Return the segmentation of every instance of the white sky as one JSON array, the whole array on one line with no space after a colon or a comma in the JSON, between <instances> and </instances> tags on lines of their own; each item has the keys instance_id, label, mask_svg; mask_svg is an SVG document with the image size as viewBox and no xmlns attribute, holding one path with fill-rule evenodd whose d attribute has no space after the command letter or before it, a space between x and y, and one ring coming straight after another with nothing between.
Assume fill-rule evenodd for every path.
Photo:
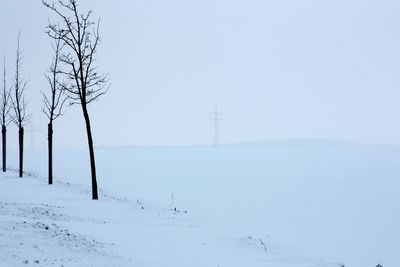
<instances>
[{"instance_id":1,"label":"white sky","mask_svg":"<svg viewBox=\"0 0 400 267\"><path fill-rule=\"evenodd\" d=\"M103 18L101 30L103 41L98 54L100 70L110 73L111 88L108 94L90 107L96 145L170 145L203 144L212 142L212 124L206 119L217 103L227 119L221 126L221 141L234 142L302 138L343 139L355 142L400 144L400 1L388 0L337 0L333 1L289 0L278 1L256 0L204 0L200 1L174 0L124 0L106 1L82 0L82 8L94 9L94 16ZM0 54L6 54L9 86L13 77L15 50L18 31L22 30L22 48L24 55L23 75L29 80L30 109L34 115L33 123L37 131L35 135L36 146L43 146L46 141L46 120L41 111L42 102L40 91L48 89L43 74L51 62L50 41L43 31L50 13L36 0L2 0L0 8ZM86 147L86 137L80 106L74 106L55 124L55 139L57 147ZM14 126L9 128L10 140L18 134Z\"/></svg>"}]
</instances>

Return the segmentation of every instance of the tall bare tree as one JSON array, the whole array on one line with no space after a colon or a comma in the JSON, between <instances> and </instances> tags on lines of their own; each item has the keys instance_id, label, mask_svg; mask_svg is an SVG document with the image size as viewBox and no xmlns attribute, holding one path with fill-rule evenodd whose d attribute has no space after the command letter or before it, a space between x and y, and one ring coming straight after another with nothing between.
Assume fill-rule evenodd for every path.
<instances>
[{"instance_id":1,"label":"tall bare tree","mask_svg":"<svg viewBox=\"0 0 400 267\"><path fill-rule=\"evenodd\" d=\"M30 120L31 115L27 113L27 102L25 98L25 93L27 86L27 81L21 78L22 54L20 47L20 39L21 33L19 33L17 42L16 59L15 63L16 69L14 83L13 90L14 88L14 95L11 99L13 112L10 115L11 120L15 123L18 128L19 132L19 176L23 178L23 158L24 136L24 127Z\"/></svg>"},{"instance_id":2,"label":"tall bare tree","mask_svg":"<svg viewBox=\"0 0 400 267\"><path fill-rule=\"evenodd\" d=\"M62 72L60 68L60 60L61 52L63 45L61 42L61 39L56 39L55 43L56 44L52 45L54 52L54 56L52 64L49 69L47 74L45 76L47 80L50 87L50 92L47 94L43 93L43 98L44 104L43 111L49 120L48 127L48 184L53 184L53 122L59 117L63 114L63 108L66 98L63 90L64 86L62 82L60 82L59 77Z\"/></svg>"},{"instance_id":3,"label":"tall bare tree","mask_svg":"<svg viewBox=\"0 0 400 267\"><path fill-rule=\"evenodd\" d=\"M3 172L6 172L6 138L7 126L10 122L9 115L11 109L10 100L11 94L11 90L7 88L6 75L6 70L5 55L3 58L4 65L3 70L3 81L0 102L0 114L1 118L0 122L2 127L2 168Z\"/></svg>"},{"instance_id":4,"label":"tall bare tree","mask_svg":"<svg viewBox=\"0 0 400 267\"><path fill-rule=\"evenodd\" d=\"M51 39L61 39L66 48L60 60L67 68L64 73L69 81L65 88L66 92L71 104L78 104L81 106L86 128L88 143L90 160L92 184L92 199L98 199L98 194L96 173L94 147L88 105L96 100L107 92L108 88L108 82L107 75L101 74L97 71L95 64L97 49L100 42L99 29L100 19L96 22L91 19L92 10L81 14L78 10L78 4L76 0L59 0L55 3L50 3L44 0L42 0L43 4L52 11L61 20L57 23L49 23L47 27L47 32Z\"/></svg>"}]
</instances>

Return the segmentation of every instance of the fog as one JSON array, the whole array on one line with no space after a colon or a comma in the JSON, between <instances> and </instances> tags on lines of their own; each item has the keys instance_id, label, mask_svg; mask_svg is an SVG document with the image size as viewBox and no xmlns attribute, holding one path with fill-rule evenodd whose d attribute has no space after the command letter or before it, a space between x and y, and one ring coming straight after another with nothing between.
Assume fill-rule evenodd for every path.
<instances>
[{"instance_id":1,"label":"fog","mask_svg":"<svg viewBox=\"0 0 400 267\"><path fill-rule=\"evenodd\" d=\"M224 113L224 120L220 126L220 143L252 142L288 139L330 139L372 144L400 144L400 84L399 80L400 66L399 1L366 0L310 1L214 0L192 1L177 0L115 1L102 1L86 0L81 3L81 10L92 9L94 18L101 17L102 42L98 54L99 71L109 73L111 86L108 94L89 107L93 125L95 146L189 145L210 144L213 140L213 125L209 116L217 104L219 110ZM44 147L46 143L47 120L41 110L43 105L41 92L49 89L43 74L51 63L50 40L44 32L50 13L38 0L2 0L0 11L0 54L6 56L8 86L12 86L16 45L18 32L22 30L21 47L24 55L22 75L28 80L29 107L32 114L32 127L28 126L26 138L29 147ZM66 115L55 122L54 135L56 148L86 147L85 129L80 106L68 107ZM10 125L8 132L11 146L16 146L17 128Z\"/></svg>"}]
</instances>

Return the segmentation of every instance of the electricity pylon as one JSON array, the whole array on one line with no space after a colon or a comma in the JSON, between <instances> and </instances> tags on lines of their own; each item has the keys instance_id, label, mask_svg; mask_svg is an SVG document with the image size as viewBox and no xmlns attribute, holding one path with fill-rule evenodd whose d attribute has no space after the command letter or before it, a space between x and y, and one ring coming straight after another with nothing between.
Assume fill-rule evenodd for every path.
<instances>
[{"instance_id":1,"label":"electricity pylon","mask_svg":"<svg viewBox=\"0 0 400 267\"><path fill-rule=\"evenodd\" d=\"M212 123L213 121L214 127L214 145L216 148L219 144L220 140L220 122L224 120L223 116L224 114L219 112L218 110L218 106L216 104L215 109L215 111L214 112L210 114L211 118Z\"/></svg>"},{"instance_id":2,"label":"electricity pylon","mask_svg":"<svg viewBox=\"0 0 400 267\"><path fill-rule=\"evenodd\" d=\"M32 149L32 150L36 148L35 140L35 136L38 131L34 124L32 123L31 123L28 131L26 131L30 133L30 149Z\"/></svg>"}]
</instances>

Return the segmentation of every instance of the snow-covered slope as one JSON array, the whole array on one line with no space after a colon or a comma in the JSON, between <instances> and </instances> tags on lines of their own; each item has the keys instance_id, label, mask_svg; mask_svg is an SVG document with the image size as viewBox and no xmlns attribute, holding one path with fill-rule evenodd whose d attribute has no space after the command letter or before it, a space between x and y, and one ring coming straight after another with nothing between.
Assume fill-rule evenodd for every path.
<instances>
[{"instance_id":1,"label":"snow-covered slope","mask_svg":"<svg viewBox=\"0 0 400 267\"><path fill-rule=\"evenodd\" d=\"M0 174L0 266L18 266L27 264L41 266L150 266L178 267L183 266L275 266L279 267L314 266L398 266L400 189L400 149L396 147L370 146L357 146L345 144L279 144L206 147L101 149L96 150L99 184L103 191L100 201L90 201L90 178L86 151L55 151L56 185L46 186L46 151L27 151L26 170L35 175L20 179L10 170L6 175ZM10 165L16 168L16 154L11 152Z\"/></svg>"}]
</instances>

